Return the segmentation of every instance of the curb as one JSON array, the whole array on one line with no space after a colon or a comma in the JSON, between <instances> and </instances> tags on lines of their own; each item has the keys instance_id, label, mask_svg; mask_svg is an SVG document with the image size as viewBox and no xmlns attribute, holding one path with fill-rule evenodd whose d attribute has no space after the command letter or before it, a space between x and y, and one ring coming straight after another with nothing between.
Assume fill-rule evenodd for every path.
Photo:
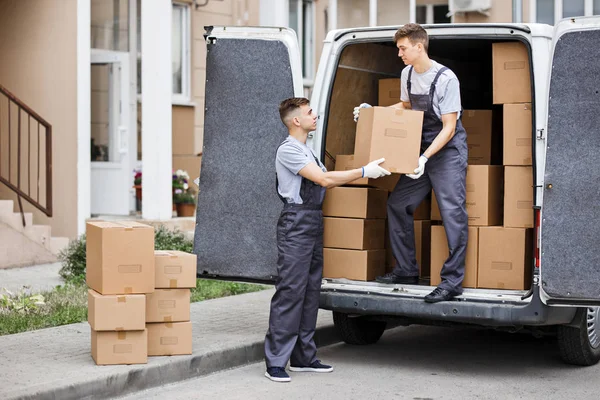
<instances>
[{"instance_id":1,"label":"curb","mask_svg":"<svg viewBox=\"0 0 600 400\"><path fill-rule=\"evenodd\" d=\"M184 380L203 376L224 370L230 369L264 360L264 341L260 341L209 353L172 357L171 362L153 366L144 365L139 368L123 373L103 377L99 379L50 389L33 394L12 398L16 400L34 400L46 399L50 400L89 399L105 399L118 397L159 386L173 383ZM326 346L341 341L333 324L316 328L314 339L318 347Z\"/></svg>"}]
</instances>

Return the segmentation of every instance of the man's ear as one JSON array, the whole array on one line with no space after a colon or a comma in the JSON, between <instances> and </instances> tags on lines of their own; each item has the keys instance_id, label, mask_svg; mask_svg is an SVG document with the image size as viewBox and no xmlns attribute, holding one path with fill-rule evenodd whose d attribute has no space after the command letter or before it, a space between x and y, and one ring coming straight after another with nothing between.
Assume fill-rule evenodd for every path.
<instances>
[{"instance_id":1,"label":"man's ear","mask_svg":"<svg viewBox=\"0 0 600 400\"><path fill-rule=\"evenodd\" d=\"M293 117L292 121L293 125L300 126L300 121L298 117L296 116L297 117Z\"/></svg>"}]
</instances>

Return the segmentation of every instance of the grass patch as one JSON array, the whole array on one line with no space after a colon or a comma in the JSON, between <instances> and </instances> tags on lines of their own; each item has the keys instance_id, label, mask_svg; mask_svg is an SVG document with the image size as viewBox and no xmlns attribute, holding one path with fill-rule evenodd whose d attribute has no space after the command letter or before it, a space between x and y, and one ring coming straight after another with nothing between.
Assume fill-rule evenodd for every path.
<instances>
[{"instance_id":1,"label":"grass patch","mask_svg":"<svg viewBox=\"0 0 600 400\"><path fill-rule=\"evenodd\" d=\"M0 336L51 327L87 321L87 287L83 284L69 284L53 289L55 290L39 293L43 296L44 304L25 307L14 306L28 297L21 294L16 294L8 297L13 301L0 303ZM258 291L268 289L270 286L203 279L197 279L197 286L191 290L191 302L197 302L205 300Z\"/></svg>"}]
</instances>

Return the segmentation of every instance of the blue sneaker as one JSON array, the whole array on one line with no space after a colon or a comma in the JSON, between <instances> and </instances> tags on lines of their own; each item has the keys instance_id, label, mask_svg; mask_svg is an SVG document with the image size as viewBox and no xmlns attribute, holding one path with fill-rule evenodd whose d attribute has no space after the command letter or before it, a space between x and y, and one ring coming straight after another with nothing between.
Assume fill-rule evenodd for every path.
<instances>
[{"instance_id":1,"label":"blue sneaker","mask_svg":"<svg viewBox=\"0 0 600 400\"><path fill-rule=\"evenodd\" d=\"M324 373L328 373L333 371L333 367L329 365L322 364L319 359L308 366L294 366L290 365L290 371L297 372L311 372Z\"/></svg>"},{"instance_id":2,"label":"blue sneaker","mask_svg":"<svg viewBox=\"0 0 600 400\"><path fill-rule=\"evenodd\" d=\"M290 382L291 380L290 376L289 376L285 370L285 368L279 367L268 367L266 373L265 371L265 376L269 379L276 382Z\"/></svg>"}]
</instances>

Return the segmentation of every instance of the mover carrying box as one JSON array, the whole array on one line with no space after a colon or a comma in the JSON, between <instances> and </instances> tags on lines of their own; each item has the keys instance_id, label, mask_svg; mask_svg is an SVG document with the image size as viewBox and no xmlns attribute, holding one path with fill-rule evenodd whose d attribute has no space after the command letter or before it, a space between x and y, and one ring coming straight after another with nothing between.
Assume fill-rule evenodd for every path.
<instances>
[{"instance_id":1,"label":"mover carrying box","mask_svg":"<svg viewBox=\"0 0 600 400\"><path fill-rule=\"evenodd\" d=\"M378 219L385 219L387 203L388 192L383 190L371 188L347 187L334 187L336 188L327 189L323 205L323 215L331 217L359 218Z\"/></svg>"},{"instance_id":2,"label":"mover carrying box","mask_svg":"<svg viewBox=\"0 0 600 400\"><path fill-rule=\"evenodd\" d=\"M346 184L348 186L370 186L386 190L390 192L393 191L401 175L399 174L392 174L390 175L381 177L376 179L362 178L355 180ZM355 166L354 161L354 155L337 155L335 162L335 171L344 171L358 168L364 165Z\"/></svg>"},{"instance_id":3,"label":"mover carrying box","mask_svg":"<svg viewBox=\"0 0 600 400\"><path fill-rule=\"evenodd\" d=\"M185 322L165 323L153 323L147 324L148 338L148 356L181 355L192 354L192 324L189 320Z\"/></svg>"},{"instance_id":4,"label":"mover carrying box","mask_svg":"<svg viewBox=\"0 0 600 400\"><path fill-rule=\"evenodd\" d=\"M142 294L130 295L101 295L90 288L88 291L88 319L91 329L98 331L118 331L141 330L145 329L146 296Z\"/></svg>"},{"instance_id":5,"label":"mover carrying box","mask_svg":"<svg viewBox=\"0 0 600 400\"><path fill-rule=\"evenodd\" d=\"M466 206L469 225L480 226L485 226L502 225L503 177L503 166L474 165L467 167L466 184Z\"/></svg>"},{"instance_id":6,"label":"mover carrying box","mask_svg":"<svg viewBox=\"0 0 600 400\"><path fill-rule=\"evenodd\" d=\"M146 296L146 322L177 322L190 320L190 289L158 289Z\"/></svg>"},{"instance_id":7,"label":"mover carrying box","mask_svg":"<svg viewBox=\"0 0 600 400\"><path fill-rule=\"evenodd\" d=\"M431 274L430 285L435 286L439 285L441 281L440 273L443 265L449 256L449 252L447 238L443 225L431 226ZM478 234L479 228L475 227L468 227L468 239L465 264L465 273L462 287L477 288L478 262Z\"/></svg>"},{"instance_id":8,"label":"mover carrying box","mask_svg":"<svg viewBox=\"0 0 600 400\"><path fill-rule=\"evenodd\" d=\"M91 331L91 349L92 357L97 365L134 364L142 364L147 363L148 350L147 329L142 330L130 331Z\"/></svg>"},{"instance_id":9,"label":"mover carrying box","mask_svg":"<svg viewBox=\"0 0 600 400\"><path fill-rule=\"evenodd\" d=\"M385 269L385 265L386 253L384 249L376 250L353 250L343 249L323 248L323 255L324 260L323 273L323 278L343 278L355 280L368 281L374 280L376 276L384 275Z\"/></svg>"},{"instance_id":10,"label":"mover carrying box","mask_svg":"<svg viewBox=\"0 0 600 400\"><path fill-rule=\"evenodd\" d=\"M479 239L478 288L525 290L530 288L531 282L531 272L533 267L532 248L533 229L495 227L480 227L479 232Z\"/></svg>"},{"instance_id":11,"label":"mover carrying box","mask_svg":"<svg viewBox=\"0 0 600 400\"><path fill-rule=\"evenodd\" d=\"M385 157L385 162L380 166L393 173L413 173L418 164L418 159L421 153L421 142L423 115L423 111L400 110L384 107L373 107L361 109L356 129L355 148L354 154L355 160L355 165L365 166L368 162Z\"/></svg>"},{"instance_id":12,"label":"mover carrying box","mask_svg":"<svg viewBox=\"0 0 600 400\"><path fill-rule=\"evenodd\" d=\"M527 228L533 228L533 172L532 167L527 167L507 166L505 169L505 183L504 206L504 227Z\"/></svg>"},{"instance_id":13,"label":"mover carrying box","mask_svg":"<svg viewBox=\"0 0 600 400\"><path fill-rule=\"evenodd\" d=\"M150 226L130 221L117 222L95 221L86 223L86 281L88 286L101 294L117 294L150 293L154 290L155 280L154 249L154 229Z\"/></svg>"},{"instance_id":14,"label":"mover carrying box","mask_svg":"<svg viewBox=\"0 0 600 400\"><path fill-rule=\"evenodd\" d=\"M467 134L468 156L468 165L492 165L492 110L464 110L462 116L461 120Z\"/></svg>"},{"instance_id":15,"label":"mover carrying box","mask_svg":"<svg viewBox=\"0 0 600 400\"><path fill-rule=\"evenodd\" d=\"M493 104L520 103L531 103L531 87L529 57L527 49L522 42L512 42L492 43L492 50L493 74Z\"/></svg>"},{"instance_id":16,"label":"mover carrying box","mask_svg":"<svg viewBox=\"0 0 600 400\"><path fill-rule=\"evenodd\" d=\"M383 249L385 245L385 219L361 219L345 218L323 217L324 229L323 247L339 248L363 250Z\"/></svg>"},{"instance_id":17,"label":"mover carrying box","mask_svg":"<svg viewBox=\"0 0 600 400\"><path fill-rule=\"evenodd\" d=\"M154 251L155 261L155 288L196 288L196 281L197 255L174 250L167 251Z\"/></svg>"},{"instance_id":18,"label":"mover carrying box","mask_svg":"<svg viewBox=\"0 0 600 400\"><path fill-rule=\"evenodd\" d=\"M394 105L400 102L401 84L401 80L398 78L389 78L385 79L380 79L378 83L379 83L378 97L378 105L383 107Z\"/></svg>"},{"instance_id":19,"label":"mover carrying box","mask_svg":"<svg viewBox=\"0 0 600 400\"><path fill-rule=\"evenodd\" d=\"M503 165L521 165L525 166L532 165L532 113L531 104L527 103L521 104L505 104L503 107Z\"/></svg>"}]
</instances>

